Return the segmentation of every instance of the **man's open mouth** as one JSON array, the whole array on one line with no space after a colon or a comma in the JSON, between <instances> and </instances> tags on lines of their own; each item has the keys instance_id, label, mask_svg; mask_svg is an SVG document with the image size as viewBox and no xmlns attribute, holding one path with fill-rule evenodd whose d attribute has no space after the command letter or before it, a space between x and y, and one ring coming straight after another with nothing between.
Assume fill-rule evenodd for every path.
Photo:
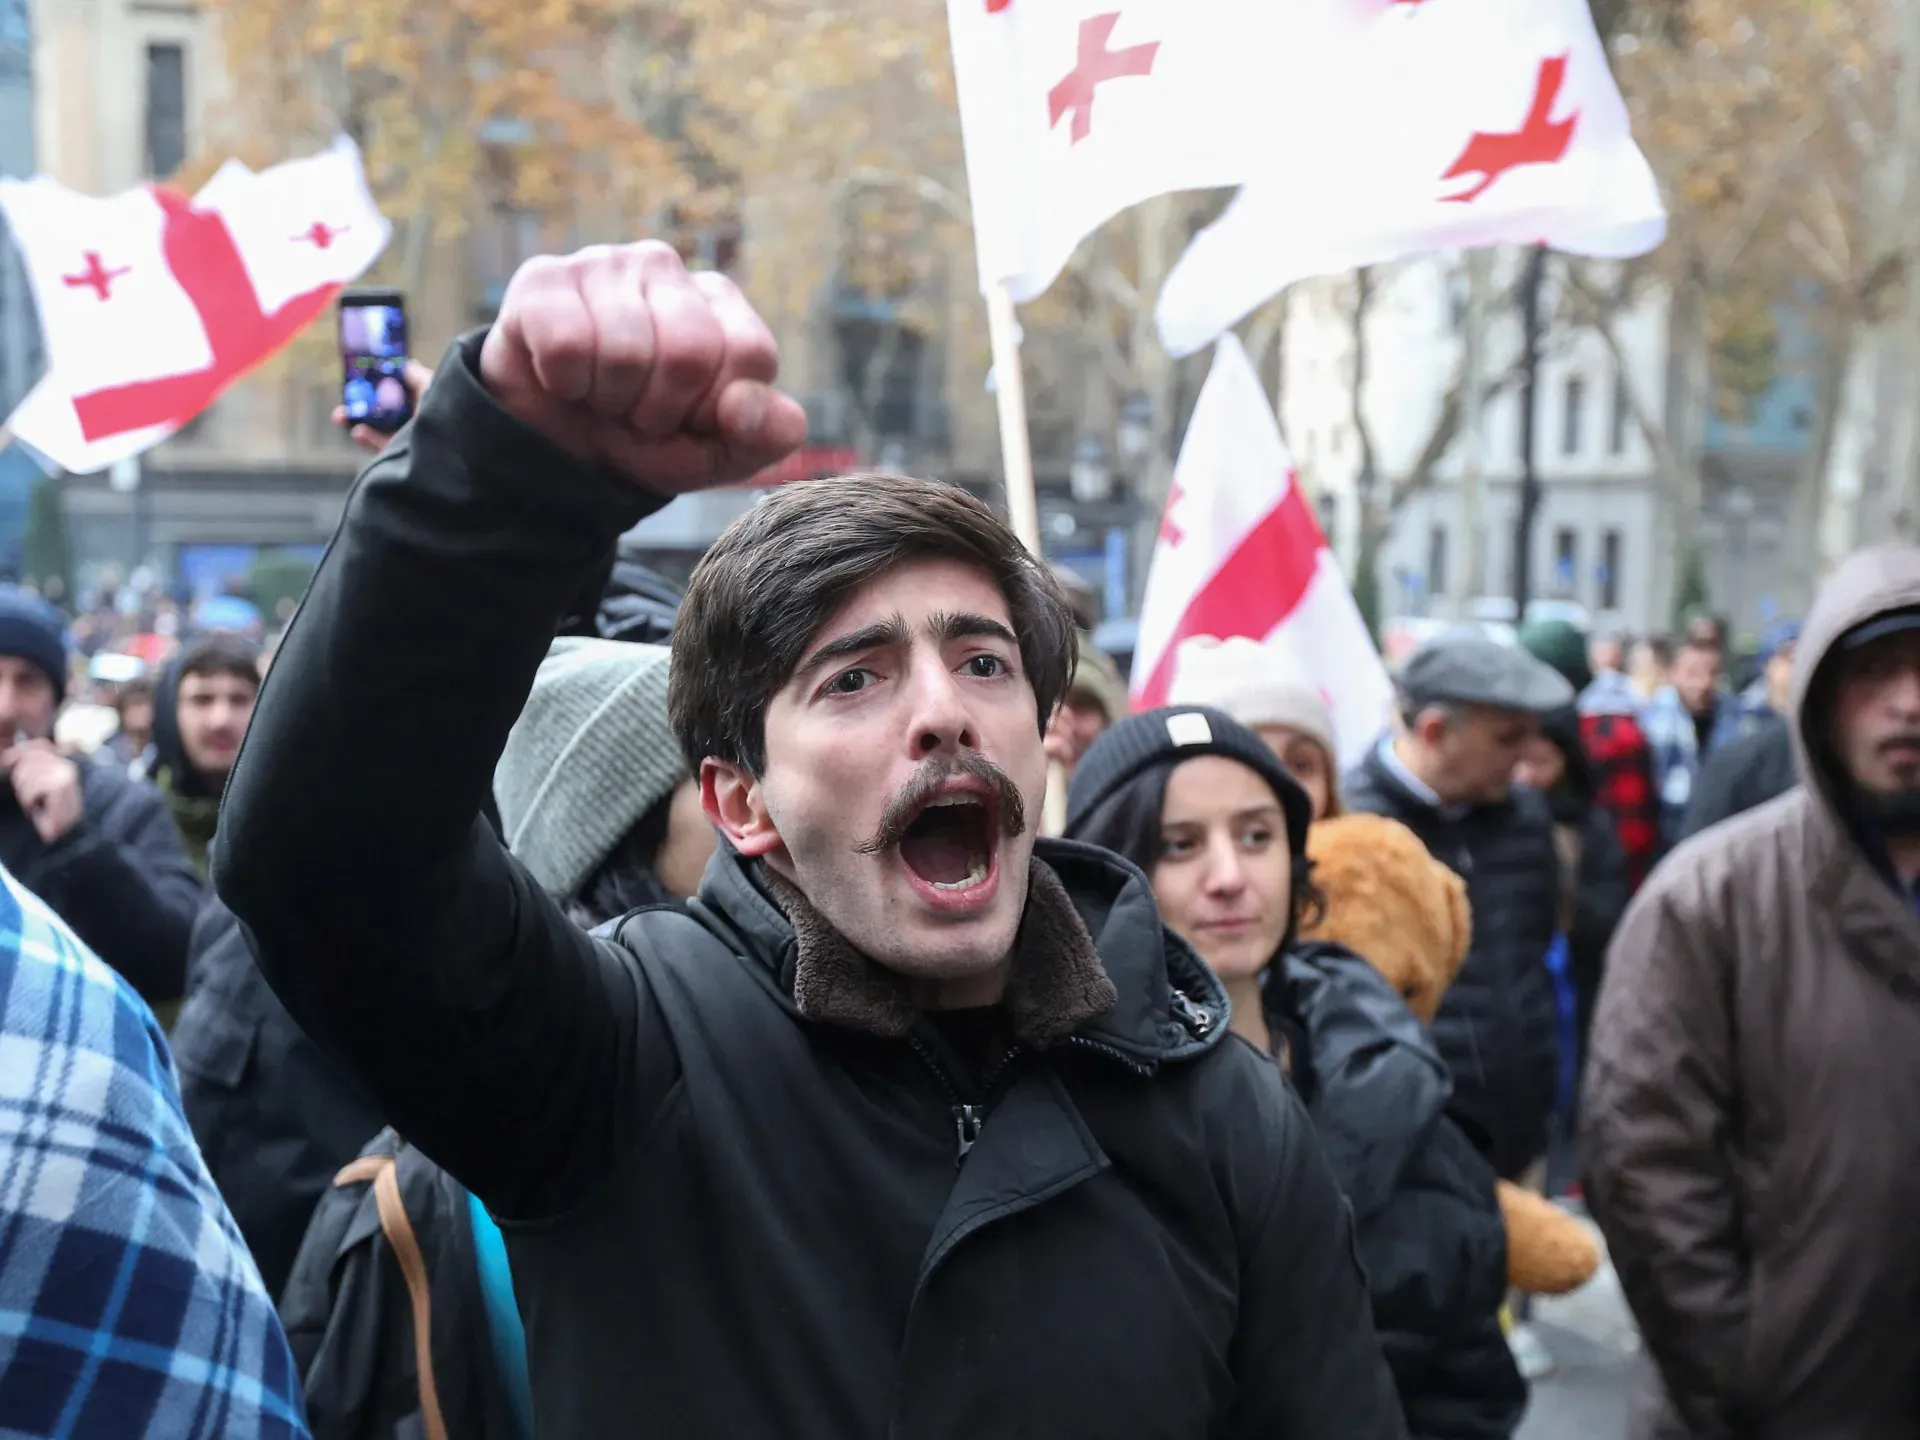
<instances>
[{"instance_id":1,"label":"man's open mouth","mask_svg":"<svg viewBox=\"0 0 1920 1440\"><path fill-rule=\"evenodd\" d=\"M979 794L950 792L937 796L908 823L898 846L902 861L919 878L937 890L963 892L983 883L993 871L995 816L990 800Z\"/></svg>"}]
</instances>

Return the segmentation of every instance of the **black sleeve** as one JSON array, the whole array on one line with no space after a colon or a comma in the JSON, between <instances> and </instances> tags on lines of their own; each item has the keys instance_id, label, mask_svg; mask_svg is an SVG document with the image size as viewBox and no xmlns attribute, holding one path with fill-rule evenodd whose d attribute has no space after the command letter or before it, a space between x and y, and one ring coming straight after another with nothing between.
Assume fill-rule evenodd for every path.
<instances>
[{"instance_id":1,"label":"black sleeve","mask_svg":"<svg viewBox=\"0 0 1920 1440\"><path fill-rule=\"evenodd\" d=\"M119 782L112 800L97 812L89 805L87 815L22 877L99 957L121 974L150 1005L159 1007L184 995L189 938L204 892L161 794L142 784ZM83 788L114 783L114 778L83 762Z\"/></svg>"},{"instance_id":2,"label":"black sleeve","mask_svg":"<svg viewBox=\"0 0 1920 1440\"><path fill-rule=\"evenodd\" d=\"M1232 1347L1237 1399L1226 1434L1237 1440L1287 1440L1336 1435L1345 1440L1402 1440L1407 1434L1400 1402L1375 1329L1365 1277L1357 1253L1352 1213L1340 1193L1297 1096L1277 1078L1262 1088L1264 1102L1246 1105L1240 1123L1249 1159L1257 1155L1266 1177L1264 1202L1250 1219L1243 1245L1241 1316ZM1265 1133L1257 1141L1250 1131L1257 1124Z\"/></svg>"},{"instance_id":3,"label":"black sleeve","mask_svg":"<svg viewBox=\"0 0 1920 1440\"><path fill-rule=\"evenodd\" d=\"M499 754L561 617L585 577L602 567L618 536L660 502L576 462L500 409L478 380L479 334L451 350L413 421L367 469L264 686L227 794L213 862L217 885L272 986L301 1027L363 1083L390 1123L505 1217L529 1219L566 1205L608 1172L649 1094L664 1095L676 1072L640 969L624 951L582 935L502 847L482 815Z\"/></svg>"},{"instance_id":4,"label":"black sleeve","mask_svg":"<svg viewBox=\"0 0 1920 1440\"><path fill-rule=\"evenodd\" d=\"M1633 895L1626 854L1611 819L1602 811L1595 810L1583 828L1579 885L1569 951L1575 985L1584 1010L1597 995L1607 950Z\"/></svg>"}]
</instances>

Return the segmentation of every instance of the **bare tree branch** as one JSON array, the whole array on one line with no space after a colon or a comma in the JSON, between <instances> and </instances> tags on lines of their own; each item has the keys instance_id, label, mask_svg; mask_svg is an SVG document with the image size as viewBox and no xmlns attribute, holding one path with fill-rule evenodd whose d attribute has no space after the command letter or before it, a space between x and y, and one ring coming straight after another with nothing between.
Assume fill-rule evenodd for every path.
<instances>
[{"instance_id":1,"label":"bare tree branch","mask_svg":"<svg viewBox=\"0 0 1920 1440\"><path fill-rule=\"evenodd\" d=\"M1459 435L1467 417L1467 379L1463 360L1455 369L1434 424L1421 450L1400 480L1391 487L1385 509L1387 523L1403 503L1432 484L1438 467ZM1483 384L1479 399L1481 409L1493 402L1519 381L1523 373L1522 366L1517 363Z\"/></svg>"}]
</instances>

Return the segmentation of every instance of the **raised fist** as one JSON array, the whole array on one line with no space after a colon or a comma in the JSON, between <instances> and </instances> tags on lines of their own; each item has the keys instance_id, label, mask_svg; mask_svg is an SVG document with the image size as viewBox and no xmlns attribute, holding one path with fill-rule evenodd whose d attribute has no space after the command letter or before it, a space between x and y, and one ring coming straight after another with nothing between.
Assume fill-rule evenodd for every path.
<instances>
[{"instance_id":1,"label":"raised fist","mask_svg":"<svg viewBox=\"0 0 1920 1440\"><path fill-rule=\"evenodd\" d=\"M806 437L802 407L774 388L779 359L772 334L735 285L721 275L688 273L674 249L661 242L627 245L591 247L568 257L530 259L514 276L481 353L481 379L502 407L570 453L624 477L642 488L669 495L748 479L794 450Z\"/></svg>"}]
</instances>

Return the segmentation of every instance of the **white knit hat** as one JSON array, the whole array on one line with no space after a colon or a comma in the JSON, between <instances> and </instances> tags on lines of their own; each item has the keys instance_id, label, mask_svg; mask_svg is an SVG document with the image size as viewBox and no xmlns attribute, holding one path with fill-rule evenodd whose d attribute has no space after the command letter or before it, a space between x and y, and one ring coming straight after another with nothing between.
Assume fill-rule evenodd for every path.
<instances>
[{"instance_id":1,"label":"white knit hat","mask_svg":"<svg viewBox=\"0 0 1920 1440\"><path fill-rule=\"evenodd\" d=\"M1338 756L1331 709L1294 651L1278 638L1263 643L1247 637L1195 636L1181 643L1176 652L1174 675L1167 699L1169 705L1207 706L1220 710L1247 727L1283 725L1317 740L1330 758Z\"/></svg>"},{"instance_id":2,"label":"white knit hat","mask_svg":"<svg viewBox=\"0 0 1920 1440\"><path fill-rule=\"evenodd\" d=\"M553 642L497 765L494 790L508 847L552 896L572 896L634 825L688 773L667 719L668 649L660 646L587 638L563 638Z\"/></svg>"}]
</instances>

